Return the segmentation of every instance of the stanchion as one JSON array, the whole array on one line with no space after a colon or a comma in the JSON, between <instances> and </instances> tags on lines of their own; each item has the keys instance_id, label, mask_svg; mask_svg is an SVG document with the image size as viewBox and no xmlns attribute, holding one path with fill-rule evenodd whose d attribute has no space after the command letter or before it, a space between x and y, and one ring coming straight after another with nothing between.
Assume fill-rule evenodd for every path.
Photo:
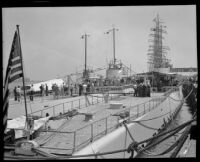
<instances>
[{"instance_id":1,"label":"stanchion","mask_svg":"<svg viewBox=\"0 0 200 162\"><path fill-rule=\"evenodd\" d=\"M107 134L107 117L106 120L105 124L106 122L105 126L106 126L105 134Z\"/></svg>"},{"instance_id":2,"label":"stanchion","mask_svg":"<svg viewBox=\"0 0 200 162\"><path fill-rule=\"evenodd\" d=\"M74 135L73 148L73 152L71 153L74 153L76 148L76 131L74 131Z\"/></svg>"}]
</instances>

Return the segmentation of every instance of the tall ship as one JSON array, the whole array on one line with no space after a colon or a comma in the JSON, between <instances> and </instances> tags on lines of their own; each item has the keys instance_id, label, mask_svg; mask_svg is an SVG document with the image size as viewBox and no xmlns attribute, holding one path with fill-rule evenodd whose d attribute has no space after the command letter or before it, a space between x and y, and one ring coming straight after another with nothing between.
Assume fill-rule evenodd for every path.
<instances>
[{"instance_id":1,"label":"tall ship","mask_svg":"<svg viewBox=\"0 0 200 162\"><path fill-rule=\"evenodd\" d=\"M167 34L166 27L164 24L165 23L161 21L159 15L157 15L155 19L154 17L153 23L154 21L154 26L155 27L151 28L152 34L151 32L149 41L151 44L149 45L148 54L148 70L149 72L154 71L163 73L170 72L170 68L173 66L170 64L170 60L168 57L168 52L170 49L168 46L164 45L164 35Z\"/></svg>"}]
</instances>

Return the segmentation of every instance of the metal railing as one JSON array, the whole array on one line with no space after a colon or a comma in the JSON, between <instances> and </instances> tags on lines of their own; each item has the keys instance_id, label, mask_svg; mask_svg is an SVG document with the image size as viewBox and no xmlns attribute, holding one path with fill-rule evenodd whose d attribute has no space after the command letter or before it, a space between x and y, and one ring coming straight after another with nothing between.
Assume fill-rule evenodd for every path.
<instances>
[{"instance_id":1,"label":"metal railing","mask_svg":"<svg viewBox=\"0 0 200 162\"><path fill-rule=\"evenodd\" d=\"M119 116L113 116L112 114L103 118L76 130L71 132L55 132L58 133L62 133L62 136L65 136L65 140L69 142L70 148L61 149L64 150L66 154L71 154L74 152L79 150L90 143L91 142L98 139L103 136L119 127L120 125L119 120ZM155 108L165 100L169 94L177 90L177 88L173 88L165 92L163 96L160 96L153 98L146 102L136 105L130 106L120 111L118 111L118 113L126 111L129 111L129 117L127 118L135 119L149 112ZM85 100L85 98L82 99L80 99L67 102L49 107L45 109L37 111L31 114L39 113L42 117L44 114L45 110L46 110L52 109L52 113L54 117L61 109L64 114L66 111L67 103L69 106L71 111L74 108L80 109L88 106ZM90 98L91 104L96 104L104 101L103 97L96 97L93 96ZM56 110L60 105L60 110ZM58 148L48 148L50 149L54 149L56 150ZM79 104L75 104L76 101ZM41 147L49 149L47 148L49 147ZM47 132L52 132L50 131L44 131ZM81 101L84 100L84 102Z\"/></svg>"}]
</instances>

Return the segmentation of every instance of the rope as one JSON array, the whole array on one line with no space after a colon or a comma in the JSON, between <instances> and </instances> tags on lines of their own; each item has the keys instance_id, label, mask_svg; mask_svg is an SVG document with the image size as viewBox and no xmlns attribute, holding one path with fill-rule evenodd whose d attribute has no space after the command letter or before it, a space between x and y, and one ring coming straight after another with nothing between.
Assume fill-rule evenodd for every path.
<instances>
[{"instance_id":1,"label":"rope","mask_svg":"<svg viewBox=\"0 0 200 162\"><path fill-rule=\"evenodd\" d=\"M148 149L153 147L158 144L162 142L168 138L172 137L173 135L180 131L180 129L177 130L173 131L175 132L172 132L168 135L162 139L157 141L157 142L154 143L149 145L149 146L146 147L141 150L140 149L140 153ZM182 129L183 129L183 128L182 127Z\"/></svg>"},{"instance_id":2,"label":"rope","mask_svg":"<svg viewBox=\"0 0 200 162\"><path fill-rule=\"evenodd\" d=\"M178 140L168 148L162 152L157 154L154 154L154 153L147 150L144 150L143 154L145 154L151 156L158 156L166 154L173 150L177 145L179 142Z\"/></svg>"},{"instance_id":3,"label":"rope","mask_svg":"<svg viewBox=\"0 0 200 162\"><path fill-rule=\"evenodd\" d=\"M170 96L167 96L170 98L175 101L180 101L184 100L185 101L191 94L193 90L193 87L192 89L188 94L186 97L181 100L179 100L175 99Z\"/></svg>"},{"instance_id":4,"label":"rope","mask_svg":"<svg viewBox=\"0 0 200 162\"><path fill-rule=\"evenodd\" d=\"M130 138L132 139L132 143L128 146L127 151L129 154L131 151L131 155L130 158L133 158L134 154L134 151L138 152L141 148L139 147L137 142L136 141L132 136L126 124L126 121L123 121L123 125L125 126L126 130L129 134Z\"/></svg>"},{"instance_id":5,"label":"rope","mask_svg":"<svg viewBox=\"0 0 200 162\"><path fill-rule=\"evenodd\" d=\"M130 123L139 122L149 121L152 120L157 119L168 114L170 114L168 113L170 112L166 113L162 115L152 118L144 120L139 120L135 121L137 120L130 121Z\"/></svg>"},{"instance_id":6,"label":"rope","mask_svg":"<svg viewBox=\"0 0 200 162\"><path fill-rule=\"evenodd\" d=\"M180 125L180 126L174 128L164 132L156 135L153 137L151 137L142 141L138 142L138 145L143 143L150 142L148 141L153 140L157 138L165 135L169 133L180 129L181 130L186 126L195 121L196 121L196 117L195 119L193 119Z\"/></svg>"},{"instance_id":7,"label":"rope","mask_svg":"<svg viewBox=\"0 0 200 162\"><path fill-rule=\"evenodd\" d=\"M146 128L154 130L158 130L158 128L154 128L146 125L139 122L135 122L138 124Z\"/></svg>"}]
</instances>

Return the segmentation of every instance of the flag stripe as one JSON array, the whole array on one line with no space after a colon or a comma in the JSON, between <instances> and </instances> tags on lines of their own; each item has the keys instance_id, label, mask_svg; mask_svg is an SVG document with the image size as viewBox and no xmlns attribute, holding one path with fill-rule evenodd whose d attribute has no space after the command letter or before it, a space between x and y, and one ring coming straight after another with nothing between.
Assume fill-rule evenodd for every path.
<instances>
[{"instance_id":1,"label":"flag stripe","mask_svg":"<svg viewBox=\"0 0 200 162\"><path fill-rule=\"evenodd\" d=\"M16 73L18 71L22 70L22 66L17 66L19 67L12 68L11 73L12 74Z\"/></svg>"},{"instance_id":2,"label":"flag stripe","mask_svg":"<svg viewBox=\"0 0 200 162\"><path fill-rule=\"evenodd\" d=\"M7 120L8 108L9 104L8 99L5 104L4 102L4 109L5 109L3 113L3 118L4 116L3 120L4 132L5 133L7 125Z\"/></svg>"},{"instance_id":3,"label":"flag stripe","mask_svg":"<svg viewBox=\"0 0 200 162\"><path fill-rule=\"evenodd\" d=\"M21 63L17 63L19 64L16 64L12 66L11 65L11 69L13 69L17 67L21 66Z\"/></svg>"},{"instance_id":4,"label":"flag stripe","mask_svg":"<svg viewBox=\"0 0 200 162\"><path fill-rule=\"evenodd\" d=\"M9 99L6 99L5 104L3 106L3 117L7 112L7 106L8 108Z\"/></svg>"},{"instance_id":5,"label":"flag stripe","mask_svg":"<svg viewBox=\"0 0 200 162\"><path fill-rule=\"evenodd\" d=\"M5 94L5 99L4 97L3 103L6 103L7 100L9 95L9 90L7 90ZM4 104L3 106L3 112L4 110Z\"/></svg>"},{"instance_id":6,"label":"flag stripe","mask_svg":"<svg viewBox=\"0 0 200 162\"><path fill-rule=\"evenodd\" d=\"M9 83L14 81L15 80L21 78L19 77L23 77L23 73L19 73L21 74L14 75L14 76L9 78Z\"/></svg>"},{"instance_id":7,"label":"flag stripe","mask_svg":"<svg viewBox=\"0 0 200 162\"><path fill-rule=\"evenodd\" d=\"M16 59L14 60L13 58L11 65L12 66L16 65L21 63L21 61L19 57L16 61Z\"/></svg>"},{"instance_id":8,"label":"flag stripe","mask_svg":"<svg viewBox=\"0 0 200 162\"><path fill-rule=\"evenodd\" d=\"M22 70L16 72L15 73L10 75L10 78L14 77L14 76L19 74L22 73Z\"/></svg>"},{"instance_id":9,"label":"flag stripe","mask_svg":"<svg viewBox=\"0 0 200 162\"><path fill-rule=\"evenodd\" d=\"M3 96L3 100L5 97L6 91L8 88L8 77L6 77L4 87ZM7 74L8 74L9 77L11 71L9 70ZM9 69L10 69L10 68L9 67Z\"/></svg>"},{"instance_id":10,"label":"flag stripe","mask_svg":"<svg viewBox=\"0 0 200 162\"><path fill-rule=\"evenodd\" d=\"M7 125L7 118L5 116L3 120L4 130L5 130L4 133L6 131ZM8 104L7 107L8 109ZM7 114L6 115L7 117Z\"/></svg>"}]
</instances>

